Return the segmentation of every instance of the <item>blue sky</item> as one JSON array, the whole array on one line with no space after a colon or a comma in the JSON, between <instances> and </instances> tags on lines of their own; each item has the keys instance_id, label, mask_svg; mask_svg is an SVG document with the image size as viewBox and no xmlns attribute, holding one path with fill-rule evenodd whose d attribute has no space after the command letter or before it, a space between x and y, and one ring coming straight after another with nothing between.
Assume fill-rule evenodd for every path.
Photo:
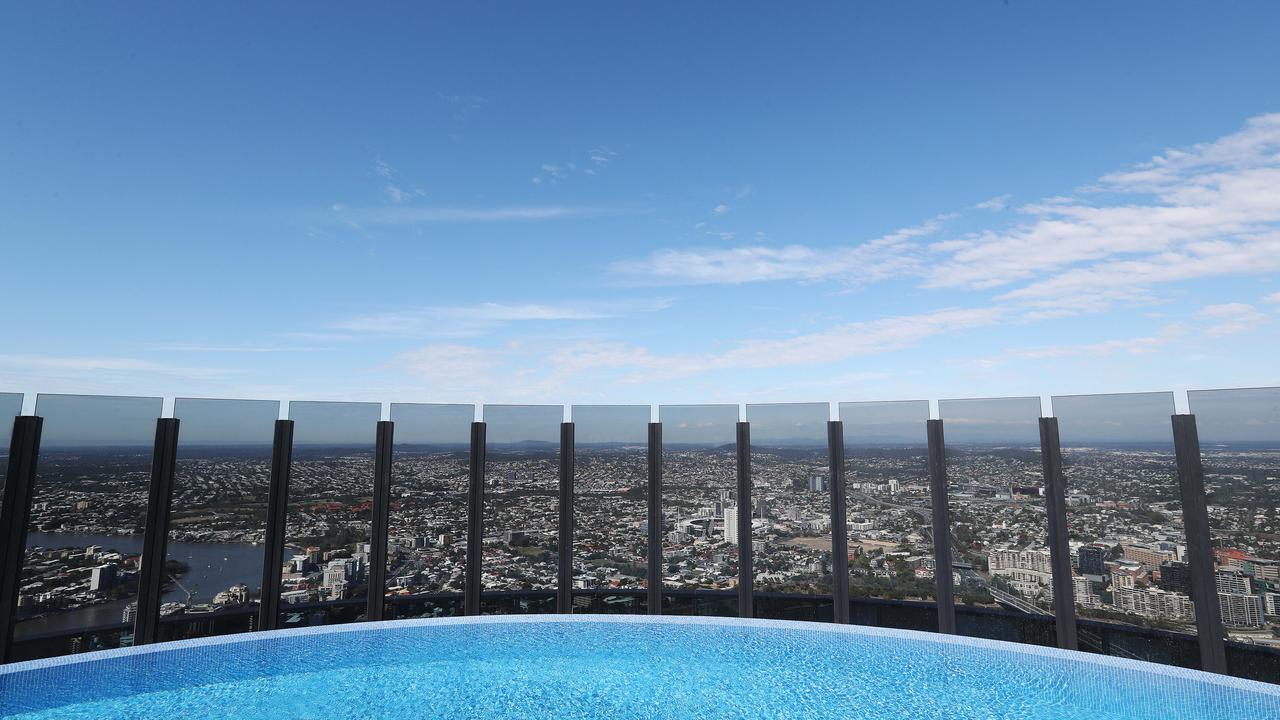
<instances>
[{"instance_id":1,"label":"blue sky","mask_svg":"<svg viewBox=\"0 0 1280 720\"><path fill-rule=\"evenodd\" d=\"M1017 396L1275 385L1280 299L1280 6L1273 2L1008 3L834 3L819 6L591 3L356 6L321 4L30 4L8 8L0 30L0 255L10 303L0 330L0 390L278 399L517 403L735 403Z\"/></svg>"}]
</instances>

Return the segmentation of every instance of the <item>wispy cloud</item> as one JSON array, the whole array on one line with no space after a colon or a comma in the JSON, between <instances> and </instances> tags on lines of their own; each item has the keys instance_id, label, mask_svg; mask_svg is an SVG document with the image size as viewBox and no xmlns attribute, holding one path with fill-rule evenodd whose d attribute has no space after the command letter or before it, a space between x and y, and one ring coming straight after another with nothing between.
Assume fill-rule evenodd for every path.
<instances>
[{"instance_id":1,"label":"wispy cloud","mask_svg":"<svg viewBox=\"0 0 1280 720\"><path fill-rule=\"evenodd\" d=\"M975 209L986 210L997 212L1003 211L1007 207L1008 201L1012 198L1012 194L1003 194L973 205Z\"/></svg>"},{"instance_id":2,"label":"wispy cloud","mask_svg":"<svg viewBox=\"0 0 1280 720\"><path fill-rule=\"evenodd\" d=\"M529 180L535 185L557 185L576 175L596 176L602 172L618 157L618 153L606 147L596 147L588 152L585 159L578 161L548 162L542 164L538 170Z\"/></svg>"},{"instance_id":3,"label":"wispy cloud","mask_svg":"<svg viewBox=\"0 0 1280 720\"><path fill-rule=\"evenodd\" d=\"M1215 337L1244 333L1254 329L1270 321L1270 316L1245 303L1226 303L1205 306L1197 313L1196 317L1209 323L1204 329L1206 336Z\"/></svg>"},{"instance_id":4,"label":"wispy cloud","mask_svg":"<svg viewBox=\"0 0 1280 720\"><path fill-rule=\"evenodd\" d=\"M577 168L572 164L563 167L559 164L553 163L544 163L540 168L538 173L531 178L531 182L535 184L557 184L568 177L568 173Z\"/></svg>"},{"instance_id":5,"label":"wispy cloud","mask_svg":"<svg viewBox=\"0 0 1280 720\"><path fill-rule=\"evenodd\" d=\"M456 337L475 336L512 323L533 322L601 320L637 313L658 311L669 307L672 301L668 297L632 302L612 301L551 304L531 303L514 304L488 303L460 306L427 306L348 316L331 322L329 328L354 333L396 336L419 336Z\"/></svg>"},{"instance_id":6,"label":"wispy cloud","mask_svg":"<svg viewBox=\"0 0 1280 720\"><path fill-rule=\"evenodd\" d=\"M726 376L726 372L816 366L844 361L857 357L910 348L933 337L998 323L1003 312L997 308L950 309L843 324L818 332L798 335L785 339L747 340L719 352L665 353L624 341L600 340L561 342L537 350L515 342L489 347L440 342L397 355L388 366L453 397L471 400L497 399L564 402L566 398L590 399L593 393L609 394L621 387L652 385L661 388L672 381ZM835 377L845 386L881 377L883 373L836 373ZM824 387L824 383L814 382L812 388Z\"/></svg>"},{"instance_id":7,"label":"wispy cloud","mask_svg":"<svg viewBox=\"0 0 1280 720\"><path fill-rule=\"evenodd\" d=\"M721 216L727 214L730 210L729 206L725 204L719 204L712 209L711 212L714 215Z\"/></svg>"},{"instance_id":8,"label":"wispy cloud","mask_svg":"<svg viewBox=\"0 0 1280 720\"><path fill-rule=\"evenodd\" d=\"M215 353L246 353L250 354L267 353L302 353L331 351L333 347L326 346L282 345L222 345L174 343L153 345L148 349L164 352Z\"/></svg>"},{"instance_id":9,"label":"wispy cloud","mask_svg":"<svg viewBox=\"0 0 1280 720\"><path fill-rule=\"evenodd\" d=\"M887 279L907 274L918 274L924 249L911 246L909 241L938 233L953 215L942 215L915 226L907 227L857 246L821 249L802 245L771 246L759 245L724 249L710 248L660 250L643 259L616 262L609 267L612 272L640 284L734 284L764 281L833 281L861 283Z\"/></svg>"},{"instance_id":10,"label":"wispy cloud","mask_svg":"<svg viewBox=\"0 0 1280 720\"><path fill-rule=\"evenodd\" d=\"M617 214L620 210L600 207L529 206L485 208L442 207L352 207L338 204L331 207L330 216L344 223L352 223L361 228L367 225L411 225L431 223L462 223L525 222L580 218Z\"/></svg>"},{"instance_id":11,"label":"wispy cloud","mask_svg":"<svg viewBox=\"0 0 1280 720\"><path fill-rule=\"evenodd\" d=\"M438 97L448 109L455 121L460 123L465 122L474 114L483 108L488 102L486 98L476 95L446 94L440 93Z\"/></svg>"},{"instance_id":12,"label":"wispy cloud","mask_svg":"<svg viewBox=\"0 0 1280 720\"><path fill-rule=\"evenodd\" d=\"M393 202L397 204L419 198L426 197L427 193L415 183L401 176L400 172L381 158L375 159L374 174L385 181L382 189L384 194Z\"/></svg>"},{"instance_id":13,"label":"wispy cloud","mask_svg":"<svg viewBox=\"0 0 1280 720\"><path fill-rule=\"evenodd\" d=\"M997 291L996 301L1024 307L1030 319L1104 309L1116 303L1151 302L1153 289L1160 284L1213 276L1254 274L1280 271L1280 155L1280 117L1279 113L1251 118L1240 131L1208 143L1165 152L1133 168L1105 175L1078 197L1056 197L1019 207L1009 225L937 239L947 215L879 239L851 246L819 247L799 244L660 250L645 258L614 263L611 269L634 282L703 284L772 281L831 281L854 284L904 278L925 289ZM998 196L977 205L986 210L1005 209L1009 196Z\"/></svg>"}]
</instances>

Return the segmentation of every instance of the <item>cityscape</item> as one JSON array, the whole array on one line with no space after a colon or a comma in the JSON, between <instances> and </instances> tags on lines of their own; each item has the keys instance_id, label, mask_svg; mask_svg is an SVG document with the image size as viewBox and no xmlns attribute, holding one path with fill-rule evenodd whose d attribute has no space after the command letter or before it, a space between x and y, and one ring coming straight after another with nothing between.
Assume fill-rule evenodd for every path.
<instances>
[{"instance_id":1,"label":"cityscape","mask_svg":"<svg viewBox=\"0 0 1280 720\"><path fill-rule=\"evenodd\" d=\"M1079 617L1195 633L1195 616L1172 448L1165 446L1098 446L1064 447L1073 590ZM133 620L149 474L149 448L59 449L43 452L19 603L18 635ZM1052 582L1039 446L956 444L947 448L956 603L1052 615ZM270 450L262 447L185 448L177 466L162 616L199 615L255 606L259 596ZM1219 605L1230 640L1280 646L1280 447L1216 444L1203 449ZM309 447L295 451L282 578L281 607L360 598L368 593L373 449ZM851 597L932 600L935 592L930 496L923 446L846 445L847 522ZM752 446L752 537L755 590L829 596L832 579L829 470L826 446L761 445ZM385 591L389 597L462 592L466 568L468 457L466 447L406 445L395 450ZM735 448L731 445L668 445L664 453L662 585L668 590L734 589L739 579ZM574 590L639 590L647 587L646 446L600 442L575 448ZM558 449L525 444L490 448L487 461L482 590L554 590L557 582Z\"/></svg>"}]
</instances>

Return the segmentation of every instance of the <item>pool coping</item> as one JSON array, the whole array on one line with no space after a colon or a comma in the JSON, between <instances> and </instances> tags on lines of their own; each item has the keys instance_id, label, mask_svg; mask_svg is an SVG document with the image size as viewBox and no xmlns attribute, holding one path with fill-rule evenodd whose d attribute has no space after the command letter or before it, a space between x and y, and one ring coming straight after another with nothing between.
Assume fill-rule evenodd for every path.
<instances>
[{"instance_id":1,"label":"pool coping","mask_svg":"<svg viewBox=\"0 0 1280 720\"><path fill-rule=\"evenodd\" d=\"M0 677L20 673L131 656L202 647L261 641L276 638L356 632L393 630L399 628L489 624L546 623L616 623L774 628L900 639L972 647L1079 662L1181 679L1280 698L1280 685L1150 662L1013 642L912 630L852 624L845 625L808 621L699 616L588 614L539 614L535 615L500 615L390 620L239 633L104 650L0 665Z\"/></svg>"}]
</instances>

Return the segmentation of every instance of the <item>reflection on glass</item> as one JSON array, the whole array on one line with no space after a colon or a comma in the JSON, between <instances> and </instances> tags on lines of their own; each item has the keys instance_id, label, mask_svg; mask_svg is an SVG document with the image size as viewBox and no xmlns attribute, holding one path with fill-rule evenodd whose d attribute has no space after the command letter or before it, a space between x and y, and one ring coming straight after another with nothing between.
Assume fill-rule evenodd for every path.
<instances>
[{"instance_id":1,"label":"reflection on glass","mask_svg":"<svg viewBox=\"0 0 1280 720\"><path fill-rule=\"evenodd\" d=\"M184 621L162 624L162 639L167 640L253 630L260 591L274 424L279 415L279 402L271 401L176 398L173 415L180 420L178 448L167 550L170 574L163 591L163 616ZM230 614L239 614L237 622L225 617Z\"/></svg>"},{"instance_id":2,"label":"reflection on glass","mask_svg":"<svg viewBox=\"0 0 1280 720\"><path fill-rule=\"evenodd\" d=\"M840 402L839 415L843 425L846 460L847 508L850 562L850 598L933 599L935 594L930 487L927 464L927 439L928 401Z\"/></svg>"},{"instance_id":3,"label":"reflection on glass","mask_svg":"<svg viewBox=\"0 0 1280 720\"><path fill-rule=\"evenodd\" d=\"M289 605L318 601L336 601L367 596L376 426L382 412L378 403L290 402L289 417L295 422L281 602L284 625L323 622L319 617L303 617L290 611Z\"/></svg>"},{"instance_id":4,"label":"reflection on glass","mask_svg":"<svg viewBox=\"0 0 1280 720\"><path fill-rule=\"evenodd\" d=\"M475 418L475 406L458 404L412 404L392 403L390 416L394 424L394 467L392 477L386 581L386 591L392 600L425 594L462 592L465 581L470 427ZM423 601L398 605L394 617L454 614L460 609L457 603Z\"/></svg>"},{"instance_id":5,"label":"reflection on glass","mask_svg":"<svg viewBox=\"0 0 1280 720\"><path fill-rule=\"evenodd\" d=\"M611 406L577 405L570 409L575 428L575 477L574 588L582 590L641 589L647 587L647 430L651 412L649 406ZM595 611L608 610L608 605L597 605L585 597L577 599ZM604 598L617 604L629 606L622 598Z\"/></svg>"},{"instance_id":6,"label":"reflection on glass","mask_svg":"<svg viewBox=\"0 0 1280 720\"><path fill-rule=\"evenodd\" d=\"M132 621L131 607L136 599L156 423L163 407L161 398L56 395L39 394L34 411L44 418L41 447L19 602L16 637L75 630ZM65 638L30 652L39 655L54 655L100 649L101 636ZM115 644L117 636L111 636L106 644ZM131 642L131 635L117 641Z\"/></svg>"},{"instance_id":7,"label":"reflection on glass","mask_svg":"<svg viewBox=\"0 0 1280 720\"><path fill-rule=\"evenodd\" d=\"M1227 636L1232 641L1251 643L1270 640L1280 633L1280 448L1280 388L1266 388L1188 391L1189 409L1195 415L1202 454L1220 611ZM1232 674L1242 674L1246 669L1232 667Z\"/></svg>"},{"instance_id":8,"label":"reflection on glass","mask_svg":"<svg viewBox=\"0 0 1280 720\"><path fill-rule=\"evenodd\" d=\"M736 425L739 415L737 405L663 405L660 409L663 437L663 456L662 507L666 533L663 544L664 588L676 590L717 589L725 590L737 587L738 574L736 472ZM735 601L710 612L734 613Z\"/></svg>"},{"instance_id":9,"label":"reflection on glass","mask_svg":"<svg viewBox=\"0 0 1280 720\"><path fill-rule=\"evenodd\" d=\"M557 570L560 426L563 420L563 407L535 405L486 405L483 409L487 442L484 522L483 591L556 590ZM492 604L487 606L497 612L509 609Z\"/></svg>"},{"instance_id":10,"label":"reflection on glass","mask_svg":"<svg viewBox=\"0 0 1280 720\"><path fill-rule=\"evenodd\" d=\"M791 404L747 404L746 417L750 424L752 457L753 536L759 549L752 554L755 571L753 586L756 591L827 595L832 593L829 454L827 444L827 423L830 418L830 407L824 403L795 403Z\"/></svg>"},{"instance_id":11,"label":"reflection on glass","mask_svg":"<svg viewBox=\"0 0 1280 720\"><path fill-rule=\"evenodd\" d=\"M0 438L0 493L3 493L7 468L9 448L14 418L21 413L23 398L22 393L0 393L0 430L3 434Z\"/></svg>"},{"instance_id":12,"label":"reflection on glass","mask_svg":"<svg viewBox=\"0 0 1280 720\"><path fill-rule=\"evenodd\" d=\"M939 415L944 420L956 604L995 606L999 604L1030 615L1052 616L1052 580L1038 423L1042 408L1038 397L939 400Z\"/></svg>"},{"instance_id":13,"label":"reflection on glass","mask_svg":"<svg viewBox=\"0 0 1280 720\"><path fill-rule=\"evenodd\" d=\"M1071 551L1076 568L1072 586L1079 616L1194 633L1195 625L1170 416L1174 413L1173 393L1138 393L1109 395L1055 396L1052 400L1054 413L1059 419ZM1084 625L1079 632L1082 649L1096 649L1096 635ZM1175 658L1165 662L1186 662Z\"/></svg>"}]
</instances>

